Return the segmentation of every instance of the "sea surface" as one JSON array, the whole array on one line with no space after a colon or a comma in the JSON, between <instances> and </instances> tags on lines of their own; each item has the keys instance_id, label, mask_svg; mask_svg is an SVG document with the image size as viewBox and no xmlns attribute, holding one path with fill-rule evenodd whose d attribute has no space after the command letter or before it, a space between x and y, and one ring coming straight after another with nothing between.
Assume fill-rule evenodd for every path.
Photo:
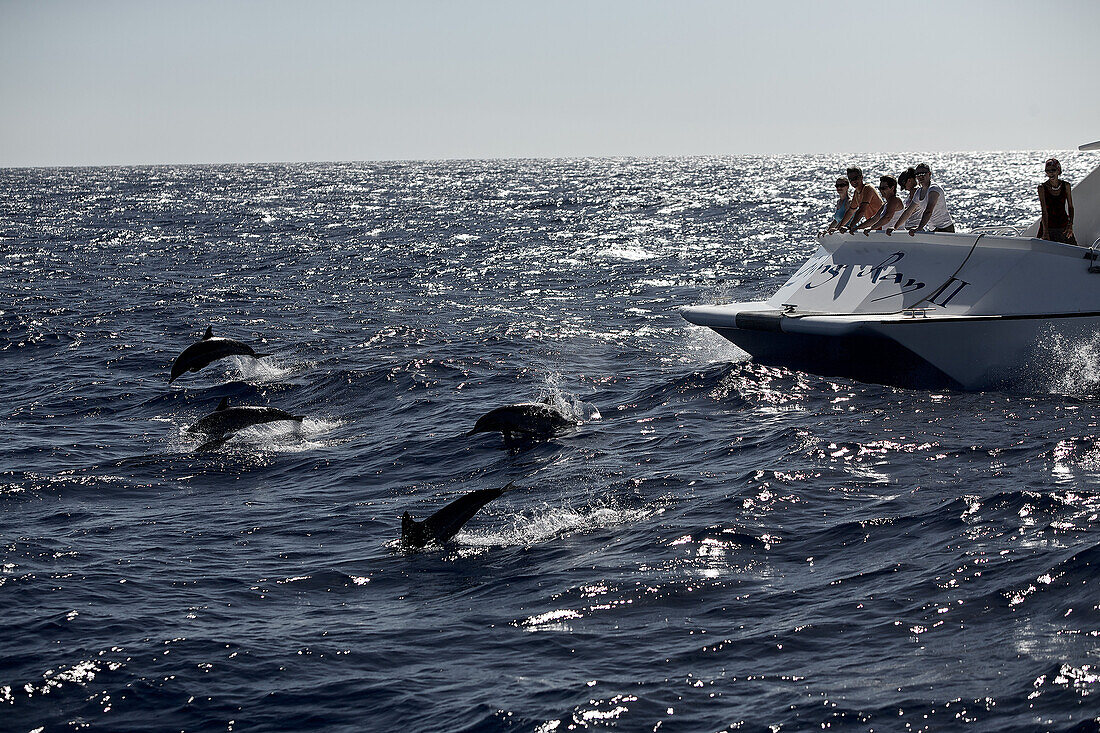
<instances>
[{"instance_id":1,"label":"sea surface","mask_svg":"<svg viewBox=\"0 0 1100 733\"><path fill-rule=\"evenodd\" d=\"M908 390L761 366L709 330L686 324L677 309L704 302L767 297L808 257L833 208L833 181L851 161L876 177L927 159L960 227L1033 221L1046 150L1003 153L771 156L20 169L0 170L0 724L2 731L756 731L859 730L1093 731L1100 709L1100 341L1061 345L1071 367L1044 375L1040 391L974 393ZM479 416L498 405L543 399L566 409L580 425L553 439L506 447L500 434L465 435ZM413 552L398 542L403 511L422 519L465 492L516 482L516 488L482 509L450 543ZM307 418L251 428L204 452L186 428L226 399L233 405L272 405ZM172 360L208 328L273 356L231 357L168 384ZM1057 152L1074 183L1099 162L1094 153Z\"/></svg>"}]
</instances>

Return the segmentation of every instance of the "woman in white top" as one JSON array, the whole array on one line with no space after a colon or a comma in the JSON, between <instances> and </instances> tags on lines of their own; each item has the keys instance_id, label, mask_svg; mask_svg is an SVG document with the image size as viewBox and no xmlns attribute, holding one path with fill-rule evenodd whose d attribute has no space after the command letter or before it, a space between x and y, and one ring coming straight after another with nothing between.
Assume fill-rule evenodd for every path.
<instances>
[{"instance_id":1,"label":"woman in white top","mask_svg":"<svg viewBox=\"0 0 1100 733\"><path fill-rule=\"evenodd\" d=\"M897 195L898 181L891 176L886 175L880 177L879 190L883 197L884 203L877 216L857 227L864 230L865 236L869 236L870 231L896 227L897 222L903 212L905 205Z\"/></svg>"},{"instance_id":2,"label":"woman in white top","mask_svg":"<svg viewBox=\"0 0 1100 733\"><path fill-rule=\"evenodd\" d=\"M954 223L947 208L945 193L940 185L932 185L930 168L927 164L923 163L916 167L917 182L921 185L916 194L926 201L923 214L916 229L909 229L910 236L915 235L916 231L931 225L933 232L955 232Z\"/></svg>"}]
</instances>

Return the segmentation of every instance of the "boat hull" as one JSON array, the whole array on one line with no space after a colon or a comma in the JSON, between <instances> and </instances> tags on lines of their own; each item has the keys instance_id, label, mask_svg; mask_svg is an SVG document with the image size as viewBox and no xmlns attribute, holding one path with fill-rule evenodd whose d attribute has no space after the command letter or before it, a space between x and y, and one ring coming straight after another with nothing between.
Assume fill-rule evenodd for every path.
<instances>
[{"instance_id":1,"label":"boat hull","mask_svg":"<svg viewBox=\"0 0 1100 733\"><path fill-rule=\"evenodd\" d=\"M833 315L800 316L743 307L760 303L730 309L722 316L719 308L684 309L687 320L708 326L753 356L760 363L791 368L827 376L841 376L869 382L924 389L951 388L970 390L997 389L1043 389L1064 379L1066 374L1082 368L1081 346L1091 344L1100 332L1100 313L1029 316L942 317L923 316L893 316L865 318Z\"/></svg>"},{"instance_id":2,"label":"boat hull","mask_svg":"<svg viewBox=\"0 0 1100 733\"><path fill-rule=\"evenodd\" d=\"M860 381L914 388L934 389L941 388L966 388L962 384L910 350L891 340L869 330L859 330L840 338L835 336L806 333L777 333L735 328L712 328L718 333L751 355L754 361L765 365L784 367L831 377L846 377Z\"/></svg>"}]
</instances>

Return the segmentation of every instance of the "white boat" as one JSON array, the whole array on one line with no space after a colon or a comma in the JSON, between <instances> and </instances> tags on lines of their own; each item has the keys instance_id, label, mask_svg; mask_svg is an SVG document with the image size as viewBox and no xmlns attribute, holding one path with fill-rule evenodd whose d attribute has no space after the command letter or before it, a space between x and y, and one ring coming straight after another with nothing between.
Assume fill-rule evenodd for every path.
<instances>
[{"instance_id":1,"label":"white boat","mask_svg":"<svg viewBox=\"0 0 1100 733\"><path fill-rule=\"evenodd\" d=\"M712 328L762 363L871 382L926 388L949 387L971 390L1024 386L1043 378L1065 346L1100 334L1100 166L1073 187L1075 246L1037 239L1038 222L1018 233L1012 227L991 227L967 233L908 233L834 234L823 237L811 258L768 300L688 307L681 312L690 323ZM1081 146L1081 150L1100 150L1099 142Z\"/></svg>"}]
</instances>

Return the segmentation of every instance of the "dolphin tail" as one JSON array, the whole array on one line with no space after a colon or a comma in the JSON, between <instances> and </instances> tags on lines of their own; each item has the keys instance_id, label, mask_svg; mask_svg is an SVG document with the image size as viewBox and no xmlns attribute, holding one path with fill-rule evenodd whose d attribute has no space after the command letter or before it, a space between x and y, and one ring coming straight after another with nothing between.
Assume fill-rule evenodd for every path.
<instances>
[{"instance_id":1,"label":"dolphin tail","mask_svg":"<svg viewBox=\"0 0 1100 733\"><path fill-rule=\"evenodd\" d=\"M454 537L458 532L481 508L513 487L510 483L507 487L477 490L466 494L446 505L431 516L422 523L432 539L437 542L442 543Z\"/></svg>"},{"instance_id":2,"label":"dolphin tail","mask_svg":"<svg viewBox=\"0 0 1100 733\"><path fill-rule=\"evenodd\" d=\"M431 539L428 535L424 522L414 520L407 510L402 517L402 531L401 542L411 547L418 548L424 547Z\"/></svg>"}]
</instances>

